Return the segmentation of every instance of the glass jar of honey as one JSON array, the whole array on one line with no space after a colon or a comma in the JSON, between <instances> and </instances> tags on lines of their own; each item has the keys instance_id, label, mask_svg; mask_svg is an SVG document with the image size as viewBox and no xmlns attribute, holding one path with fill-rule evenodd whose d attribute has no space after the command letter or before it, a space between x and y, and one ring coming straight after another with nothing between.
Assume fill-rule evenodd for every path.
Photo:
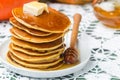
<instances>
[{"instance_id":1,"label":"glass jar of honey","mask_svg":"<svg viewBox=\"0 0 120 80\"><path fill-rule=\"evenodd\" d=\"M94 11L95 16L105 25L112 28L120 29L120 0L105 0L107 1L102 0L102 2L96 3L93 5Z\"/></svg>"}]
</instances>

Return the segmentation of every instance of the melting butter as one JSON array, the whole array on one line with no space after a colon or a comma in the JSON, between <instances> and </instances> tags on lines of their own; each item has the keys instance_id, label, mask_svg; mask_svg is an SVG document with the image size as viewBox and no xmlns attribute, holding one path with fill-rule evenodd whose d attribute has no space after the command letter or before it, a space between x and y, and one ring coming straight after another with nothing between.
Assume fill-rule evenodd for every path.
<instances>
[{"instance_id":1,"label":"melting butter","mask_svg":"<svg viewBox=\"0 0 120 80\"><path fill-rule=\"evenodd\" d=\"M34 2L30 2L23 5L23 12L33 14L31 15L37 16L41 15L45 10L48 14L49 12L47 4L38 2L36 1L32 1Z\"/></svg>"}]
</instances>

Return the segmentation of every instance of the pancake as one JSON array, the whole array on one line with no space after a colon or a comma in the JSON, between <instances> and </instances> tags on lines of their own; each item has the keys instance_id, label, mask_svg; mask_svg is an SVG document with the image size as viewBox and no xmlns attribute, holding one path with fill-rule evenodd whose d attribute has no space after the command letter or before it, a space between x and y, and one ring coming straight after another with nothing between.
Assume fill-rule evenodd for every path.
<instances>
[{"instance_id":1,"label":"pancake","mask_svg":"<svg viewBox=\"0 0 120 80\"><path fill-rule=\"evenodd\" d=\"M50 51L42 52L34 51L36 50L27 49L20 47L11 43L9 46L11 48L18 51L28 55L35 56L43 56L55 53L59 51L62 51L63 53L64 49L65 46L63 45L54 50Z\"/></svg>"},{"instance_id":2,"label":"pancake","mask_svg":"<svg viewBox=\"0 0 120 80\"><path fill-rule=\"evenodd\" d=\"M15 27L14 27L10 29L10 31L15 38L16 36L16 38L30 42L37 43L42 43L54 41L62 37L63 37L64 34L60 33L54 34L52 34L48 36L44 36L42 37L38 36L34 36L27 33L26 32Z\"/></svg>"},{"instance_id":3,"label":"pancake","mask_svg":"<svg viewBox=\"0 0 120 80\"><path fill-rule=\"evenodd\" d=\"M11 57L8 51L6 58L9 63L17 67L24 68L32 70L41 70L39 71L44 70L55 70L61 67L61 66L65 63L61 62L53 66L48 67L50 68L45 69L41 69L35 68L37 69L33 68L27 68L15 62Z\"/></svg>"},{"instance_id":4,"label":"pancake","mask_svg":"<svg viewBox=\"0 0 120 80\"><path fill-rule=\"evenodd\" d=\"M26 62L35 63L46 63L55 61L59 59L62 53L62 51L56 52L55 53L43 56L33 56L27 55L21 52L15 50L11 48L9 48L9 50L11 53L13 55L19 59Z\"/></svg>"},{"instance_id":5,"label":"pancake","mask_svg":"<svg viewBox=\"0 0 120 80\"><path fill-rule=\"evenodd\" d=\"M12 10L12 13L15 19L22 24L30 28L43 31L47 32L56 33L63 33L67 31L70 25L70 21L68 17L65 15L61 13L60 12L53 9L49 7L49 13L43 12L42 15L36 16L31 15L27 13L23 13L23 9L21 8L16 8Z\"/></svg>"},{"instance_id":6,"label":"pancake","mask_svg":"<svg viewBox=\"0 0 120 80\"><path fill-rule=\"evenodd\" d=\"M25 31L30 34L32 35L39 36L47 36L51 34L53 33L48 32L44 32L42 31L29 28L28 27L21 24L16 20L15 19L14 17L11 17L9 21L10 21L10 22L13 26Z\"/></svg>"},{"instance_id":7,"label":"pancake","mask_svg":"<svg viewBox=\"0 0 120 80\"><path fill-rule=\"evenodd\" d=\"M48 69L53 67L51 66L54 66L58 64L64 64L63 63L63 58L61 58L55 61L56 62L46 63L41 63L43 64L37 63L31 63L25 62L19 59L13 55L9 52L9 54L12 59L13 60L17 63L25 67L39 69ZM60 65L58 65L58 66L59 66Z\"/></svg>"},{"instance_id":8,"label":"pancake","mask_svg":"<svg viewBox=\"0 0 120 80\"><path fill-rule=\"evenodd\" d=\"M34 50L42 52L40 51L48 51L53 50L63 45L63 39L61 38L52 42L46 43L32 43L21 40L18 39L14 37L11 37L11 42L16 45L20 47L21 47Z\"/></svg>"},{"instance_id":9,"label":"pancake","mask_svg":"<svg viewBox=\"0 0 120 80\"><path fill-rule=\"evenodd\" d=\"M41 15L35 16L28 13L24 13L23 10L22 6L21 8L14 8L12 11L13 18L10 18L10 22L12 25L13 26L10 30L10 31L12 35L11 39L11 43L9 45L9 50L7 54L7 58L8 62L15 66L31 69L38 70L51 70L60 68L64 63L64 58L62 55L64 51L65 47L64 40L65 33L67 32L70 25L70 21L68 17L62 13L53 9L49 7L48 6L49 13L48 13L44 11Z\"/></svg>"}]
</instances>

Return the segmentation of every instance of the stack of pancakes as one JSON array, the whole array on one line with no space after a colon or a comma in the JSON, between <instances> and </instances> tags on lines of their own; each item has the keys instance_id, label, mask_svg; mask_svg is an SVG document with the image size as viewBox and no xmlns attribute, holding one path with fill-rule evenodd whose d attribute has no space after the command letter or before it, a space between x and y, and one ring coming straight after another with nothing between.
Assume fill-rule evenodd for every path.
<instances>
[{"instance_id":1,"label":"stack of pancakes","mask_svg":"<svg viewBox=\"0 0 120 80\"><path fill-rule=\"evenodd\" d=\"M7 55L7 60L12 64L16 64L25 67L33 69L47 70L56 69L60 67L64 64L63 60L63 56L61 56L63 52L65 47L64 42L64 36L68 29L70 24L70 21L68 17L61 13L49 7L49 13L43 12L44 13L38 16L34 16L28 13L24 13L22 8L14 8L12 12L13 16L14 17L10 18L10 23L11 23L13 27L10 30L10 31L12 35L11 39L11 43L9 45L9 51Z\"/></svg>"}]
</instances>

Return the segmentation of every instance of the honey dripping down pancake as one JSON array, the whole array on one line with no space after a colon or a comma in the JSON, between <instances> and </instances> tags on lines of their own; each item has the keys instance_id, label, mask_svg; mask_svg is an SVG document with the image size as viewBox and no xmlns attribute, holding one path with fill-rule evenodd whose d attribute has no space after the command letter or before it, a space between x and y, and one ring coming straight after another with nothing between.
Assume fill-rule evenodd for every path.
<instances>
[{"instance_id":1,"label":"honey dripping down pancake","mask_svg":"<svg viewBox=\"0 0 120 80\"><path fill-rule=\"evenodd\" d=\"M34 50L39 51L41 52L42 50L42 52L45 51L53 50L63 45L63 39L61 38L52 42L46 43L32 43L21 40L18 39L14 37L11 37L11 39L12 43L13 43L18 46L21 47Z\"/></svg>"},{"instance_id":2,"label":"honey dripping down pancake","mask_svg":"<svg viewBox=\"0 0 120 80\"><path fill-rule=\"evenodd\" d=\"M42 37L38 36L35 36L31 35L26 32L15 27L14 27L10 29L10 31L15 38L16 36L16 38L30 42L37 43L42 43L54 41L58 39L64 35L65 34L60 33L52 34L48 36L40 36Z\"/></svg>"},{"instance_id":3,"label":"honey dripping down pancake","mask_svg":"<svg viewBox=\"0 0 120 80\"><path fill-rule=\"evenodd\" d=\"M49 9L48 7L49 13L43 12L42 15L36 16L38 17L28 14L29 13L24 13L22 8L16 8L12 10L12 13L15 19L22 24L30 28L32 28L37 30L46 31L44 32L59 33L63 33L67 31L70 25L70 21L68 17L65 15L61 13L60 12L53 9L49 7Z\"/></svg>"},{"instance_id":4,"label":"honey dripping down pancake","mask_svg":"<svg viewBox=\"0 0 120 80\"><path fill-rule=\"evenodd\" d=\"M11 52L8 52L9 56L10 54L11 59L15 61L17 63L23 66L28 68L39 69L48 69L52 67L53 66L57 65L58 64L64 64L60 62L63 62L63 58L61 58L53 62L47 63L30 63L23 61L19 59L13 55L12 56ZM58 65L58 66L59 66L60 65Z\"/></svg>"},{"instance_id":5,"label":"honey dripping down pancake","mask_svg":"<svg viewBox=\"0 0 120 80\"><path fill-rule=\"evenodd\" d=\"M44 32L42 31L29 28L28 27L23 25L17 21L14 17L11 17L9 21L10 21L10 22L13 26L25 31L30 34L36 36L47 36L51 34L53 33L48 32Z\"/></svg>"},{"instance_id":6,"label":"honey dripping down pancake","mask_svg":"<svg viewBox=\"0 0 120 80\"><path fill-rule=\"evenodd\" d=\"M13 44L14 43L10 43L9 47L17 51L24 53L28 55L35 56L43 56L55 53L59 51L62 51L63 53L65 46L63 45L51 51L49 51L41 52L29 49L26 49Z\"/></svg>"},{"instance_id":7,"label":"honey dripping down pancake","mask_svg":"<svg viewBox=\"0 0 120 80\"><path fill-rule=\"evenodd\" d=\"M28 55L22 52L18 51L15 50L10 47L9 46L9 50L11 53L13 55L19 59L26 62L35 63L44 63L53 62L59 59L62 53L62 51L59 51L48 55L42 56L34 56Z\"/></svg>"}]
</instances>

